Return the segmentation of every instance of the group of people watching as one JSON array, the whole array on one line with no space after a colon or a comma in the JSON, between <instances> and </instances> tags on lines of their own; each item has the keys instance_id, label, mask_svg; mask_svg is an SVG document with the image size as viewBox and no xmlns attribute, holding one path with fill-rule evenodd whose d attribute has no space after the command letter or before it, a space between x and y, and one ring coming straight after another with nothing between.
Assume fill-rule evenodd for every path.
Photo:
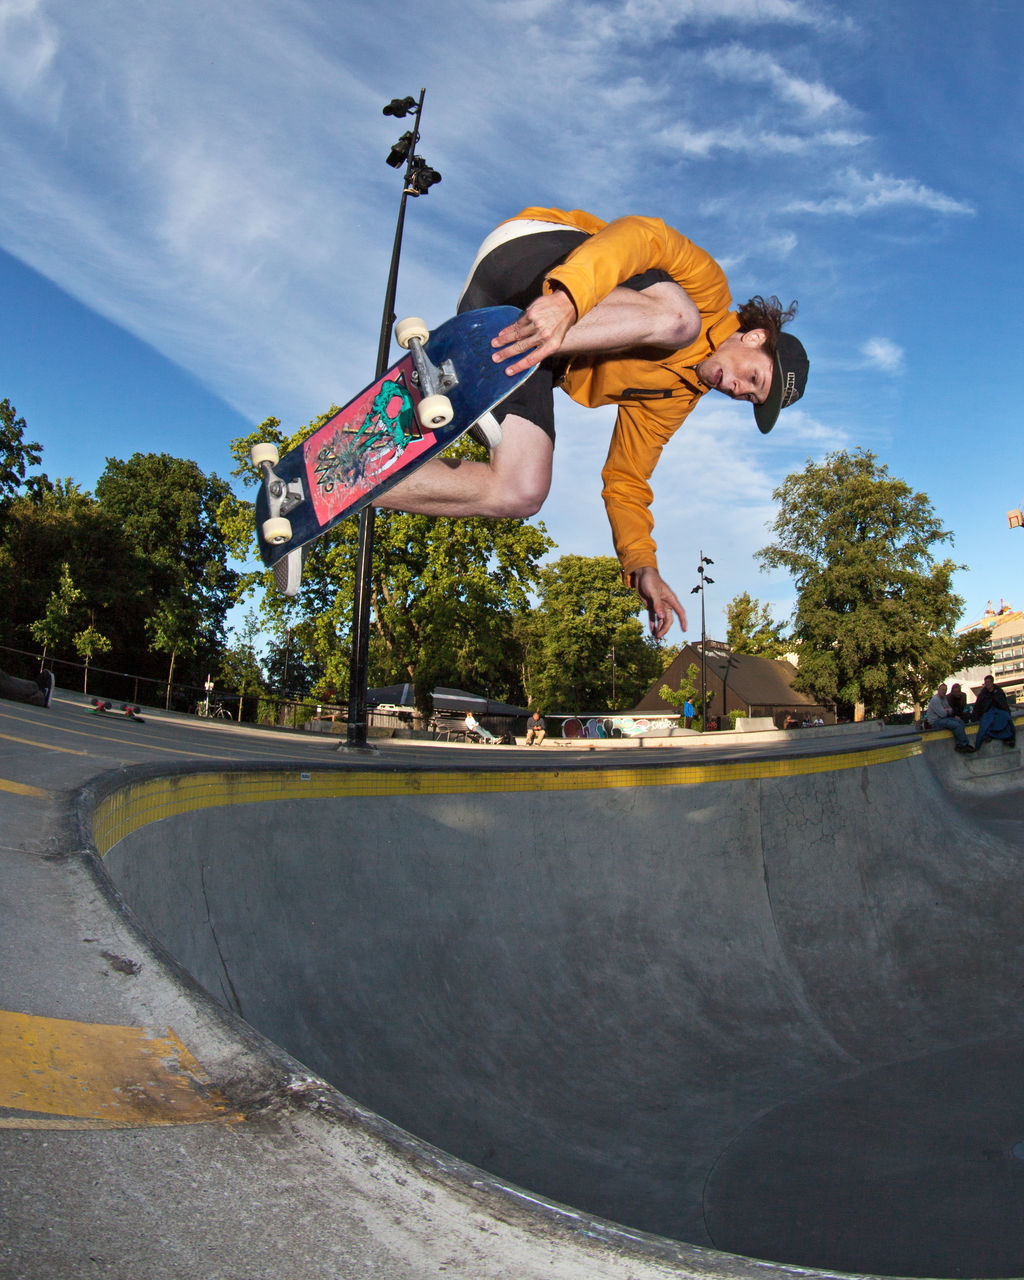
<instances>
[{"instance_id":1,"label":"group of people watching","mask_svg":"<svg viewBox=\"0 0 1024 1280\"><path fill-rule=\"evenodd\" d=\"M926 710L925 720L928 729L949 729L953 734L956 752L975 753L988 738L1001 740L1006 748L1015 747L1015 728L1004 691L995 684L993 675L984 676L983 684L970 715L967 709L967 698L958 682L948 689L945 683L939 685ZM972 720L979 725L973 745L968 739L964 725Z\"/></svg>"},{"instance_id":2,"label":"group of people watching","mask_svg":"<svg viewBox=\"0 0 1024 1280\"><path fill-rule=\"evenodd\" d=\"M545 737L545 720L536 709L530 716L527 722L526 735L526 745L541 744ZM493 743L501 741L482 726L470 710L465 717L465 725L471 739Z\"/></svg>"}]
</instances>

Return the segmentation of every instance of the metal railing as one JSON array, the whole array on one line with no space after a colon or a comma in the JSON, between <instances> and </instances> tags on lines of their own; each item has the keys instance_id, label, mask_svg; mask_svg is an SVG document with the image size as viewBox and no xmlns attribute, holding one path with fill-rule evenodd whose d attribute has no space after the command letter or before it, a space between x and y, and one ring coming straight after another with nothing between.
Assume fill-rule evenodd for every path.
<instances>
[{"instance_id":1,"label":"metal railing","mask_svg":"<svg viewBox=\"0 0 1024 1280\"><path fill-rule=\"evenodd\" d=\"M53 655L0 646L0 666L12 675L31 680L44 666L53 671L55 682L59 687L115 702L128 703L230 722L259 723L269 726L297 728L314 718L322 701L311 697L284 694L277 696L264 692L243 695L224 689L209 689L189 682L166 680L89 664Z\"/></svg>"}]
</instances>

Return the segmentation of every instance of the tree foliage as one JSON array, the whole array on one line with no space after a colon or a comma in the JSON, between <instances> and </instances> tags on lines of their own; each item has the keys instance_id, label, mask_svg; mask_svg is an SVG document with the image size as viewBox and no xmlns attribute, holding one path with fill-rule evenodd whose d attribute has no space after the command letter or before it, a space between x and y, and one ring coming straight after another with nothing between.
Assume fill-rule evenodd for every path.
<instances>
[{"instance_id":1,"label":"tree foliage","mask_svg":"<svg viewBox=\"0 0 1024 1280\"><path fill-rule=\"evenodd\" d=\"M587 557L567 554L540 571L541 599L529 621L526 642L526 686L530 705L576 712L615 710L634 706L667 664L665 652L647 637L638 615L643 605L633 590L622 585L618 562L609 556ZM612 648L616 675L614 697L612 687Z\"/></svg>"},{"instance_id":2,"label":"tree foliage","mask_svg":"<svg viewBox=\"0 0 1024 1280\"><path fill-rule=\"evenodd\" d=\"M241 626L233 631L231 643L222 651L220 663L220 680L228 690L239 695L237 719L242 719L243 698L247 695L260 695L266 692L264 671L257 650L259 623L255 611L248 610Z\"/></svg>"},{"instance_id":3,"label":"tree foliage","mask_svg":"<svg viewBox=\"0 0 1024 1280\"><path fill-rule=\"evenodd\" d=\"M977 650L978 635L957 638L953 631L964 602L952 589L952 576L961 566L948 558L936 560L933 549L953 539L942 527L927 497L896 478L868 451L830 453L822 464L808 461L803 471L790 474L773 494L780 508L771 528L776 540L757 553L764 567L788 570L798 590L792 630L799 650L799 674L794 686L825 702L836 702L849 713L860 701L869 716L884 716L906 700L919 704L943 677L968 663Z\"/></svg>"},{"instance_id":4,"label":"tree foliage","mask_svg":"<svg viewBox=\"0 0 1024 1280\"><path fill-rule=\"evenodd\" d=\"M44 659L48 649L53 650L68 646L72 643L83 609L82 604L83 594L75 585L71 575L69 565L65 562L61 567L60 581L47 600L44 612L29 628L32 638L42 646Z\"/></svg>"},{"instance_id":5,"label":"tree foliage","mask_svg":"<svg viewBox=\"0 0 1024 1280\"><path fill-rule=\"evenodd\" d=\"M24 417L19 417L8 397L0 401L0 517L26 480L28 467L37 465L41 462L42 450L39 443L27 441L23 438L27 427ZM35 477L36 484L45 483L45 477Z\"/></svg>"},{"instance_id":6,"label":"tree foliage","mask_svg":"<svg viewBox=\"0 0 1024 1280\"><path fill-rule=\"evenodd\" d=\"M139 602L140 644L145 647L145 628L154 647L170 654L194 653L201 667L222 644L226 614L232 602L237 575L228 565L227 547L216 517L220 506L231 493L229 484L215 475L207 476L196 463L166 454L134 454L129 460L110 459L96 486L96 498L101 510L116 521L141 568L144 586Z\"/></svg>"},{"instance_id":7,"label":"tree foliage","mask_svg":"<svg viewBox=\"0 0 1024 1280\"><path fill-rule=\"evenodd\" d=\"M119 651L126 660L139 660L138 644L133 644L133 617L144 586L144 565L139 562L116 519L101 510L92 497L68 478L30 495L17 495L10 503L0 539L0 582L3 586L4 607L0 612L0 643L19 648L29 648L33 642L32 625L45 616L52 594L59 590L65 566L86 607L102 617L105 632L126 638Z\"/></svg>"},{"instance_id":8,"label":"tree foliage","mask_svg":"<svg viewBox=\"0 0 1024 1280\"><path fill-rule=\"evenodd\" d=\"M552 545L542 525L516 520L434 518L381 510L375 517L369 683L376 685L412 681L420 698L439 684L470 688L504 700L519 701L523 696L521 651L517 621L527 613L541 558ZM263 621L280 640L290 631L303 661L320 669L317 692L338 697L347 689L358 530L358 521L350 518L310 546L299 595L291 599L273 593L271 574L260 569L247 574L238 585L240 598L268 587L261 606ZM284 451L300 442L336 411L332 408L290 438L283 437L278 420L270 418L250 435L231 442L238 466L233 474L247 480L254 489L260 478L248 459L251 444L272 439ZM255 551L252 501L229 497L220 505L219 520L228 545L237 558L251 561ZM479 448L465 438L453 451L456 457Z\"/></svg>"},{"instance_id":9,"label":"tree foliage","mask_svg":"<svg viewBox=\"0 0 1024 1280\"><path fill-rule=\"evenodd\" d=\"M708 710L711 708L716 691L706 688L703 703L700 694L700 669L696 663L690 663L685 676L681 677L678 689L674 690L667 684L660 686L659 695L663 701L676 708L681 712L680 723L683 728L683 713L687 701L693 706L695 714L692 726L703 732Z\"/></svg>"},{"instance_id":10,"label":"tree foliage","mask_svg":"<svg viewBox=\"0 0 1024 1280\"><path fill-rule=\"evenodd\" d=\"M224 481L204 475L195 463L159 454L136 454L126 462L109 458L94 497L69 478L51 483L44 475L25 478L27 466L40 462L40 446L24 442L25 425L7 400L0 402L0 578L5 604L0 613L0 644L23 649L39 644L70 657L76 650L75 636L85 636L89 662L107 653L116 668L147 676L165 670L163 655L196 654L193 679L220 646L235 575L227 566L227 551L216 520L216 510L230 490ZM74 626L60 611L71 602L70 590L77 592Z\"/></svg>"},{"instance_id":11,"label":"tree foliage","mask_svg":"<svg viewBox=\"0 0 1024 1280\"><path fill-rule=\"evenodd\" d=\"M112 647L110 639L97 629L91 617L88 625L73 636L73 643L75 650L84 663L83 692L88 692L88 681L89 667L94 657L108 653Z\"/></svg>"},{"instance_id":12,"label":"tree foliage","mask_svg":"<svg viewBox=\"0 0 1024 1280\"><path fill-rule=\"evenodd\" d=\"M782 624L773 620L768 607L745 591L734 597L727 607L727 644L733 652L776 659L786 652L789 642L784 633Z\"/></svg>"}]
</instances>

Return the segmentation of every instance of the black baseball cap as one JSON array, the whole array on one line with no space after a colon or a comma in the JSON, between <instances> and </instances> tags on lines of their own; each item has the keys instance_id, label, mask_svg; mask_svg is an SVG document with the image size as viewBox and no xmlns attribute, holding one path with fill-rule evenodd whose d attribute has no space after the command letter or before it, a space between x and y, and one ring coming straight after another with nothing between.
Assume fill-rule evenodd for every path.
<instances>
[{"instance_id":1,"label":"black baseball cap","mask_svg":"<svg viewBox=\"0 0 1024 1280\"><path fill-rule=\"evenodd\" d=\"M765 403L754 405L754 414L757 425L761 432L766 434L772 430L782 409L791 405L801 398L805 389L809 367L809 362L803 344L790 333L783 331L778 334L771 387Z\"/></svg>"}]
</instances>

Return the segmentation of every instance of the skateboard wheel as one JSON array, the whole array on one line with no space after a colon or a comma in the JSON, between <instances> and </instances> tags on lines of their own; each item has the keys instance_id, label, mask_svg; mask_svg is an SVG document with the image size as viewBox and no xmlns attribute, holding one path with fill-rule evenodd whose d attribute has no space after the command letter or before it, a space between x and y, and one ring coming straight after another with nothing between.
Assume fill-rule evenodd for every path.
<instances>
[{"instance_id":1,"label":"skateboard wheel","mask_svg":"<svg viewBox=\"0 0 1024 1280\"><path fill-rule=\"evenodd\" d=\"M279 450L275 444L268 442L254 444L250 450L250 458L254 466L259 467L264 461L274 466L279 460Z\"/></svg>"},{"instance_id":2,"label":"skateboard wheel","mask_svg":"<svg viewBox=\"0 0 1024 1280\"><path fill-rule=\"evenodd\" d=\"M429 330L422 319L415 317L408 317L397 322L394 331L395 339L399 346L405 349L409 348L412 339L417 339L423 344L429 339Z\"/></svg>"},{"instance_id":3,"label":"skateboard wheel","mask_svg":"<svg viewBox=\"0 0 1024 1280\"><path fill-rule=\"evenodd\" d=\"M451 403L447 396L440 395L431 395L423 398L417 407L417 413L420 424L424 429L429 429L441 427L451 422L454 415Z\"/></svg>"},{"instance_id":4,"label":"skateboard wheel","mask_svg":"<svg viewBox=\"0 0 1024 1280\"><path fill-rule=\"evenodd\" d=\"M270 545L280 545L290 541L292 534L292 528L289 520L283 517L274 517L263 522L262 531L264 541Z\"/></svg>"}]
</instances>

